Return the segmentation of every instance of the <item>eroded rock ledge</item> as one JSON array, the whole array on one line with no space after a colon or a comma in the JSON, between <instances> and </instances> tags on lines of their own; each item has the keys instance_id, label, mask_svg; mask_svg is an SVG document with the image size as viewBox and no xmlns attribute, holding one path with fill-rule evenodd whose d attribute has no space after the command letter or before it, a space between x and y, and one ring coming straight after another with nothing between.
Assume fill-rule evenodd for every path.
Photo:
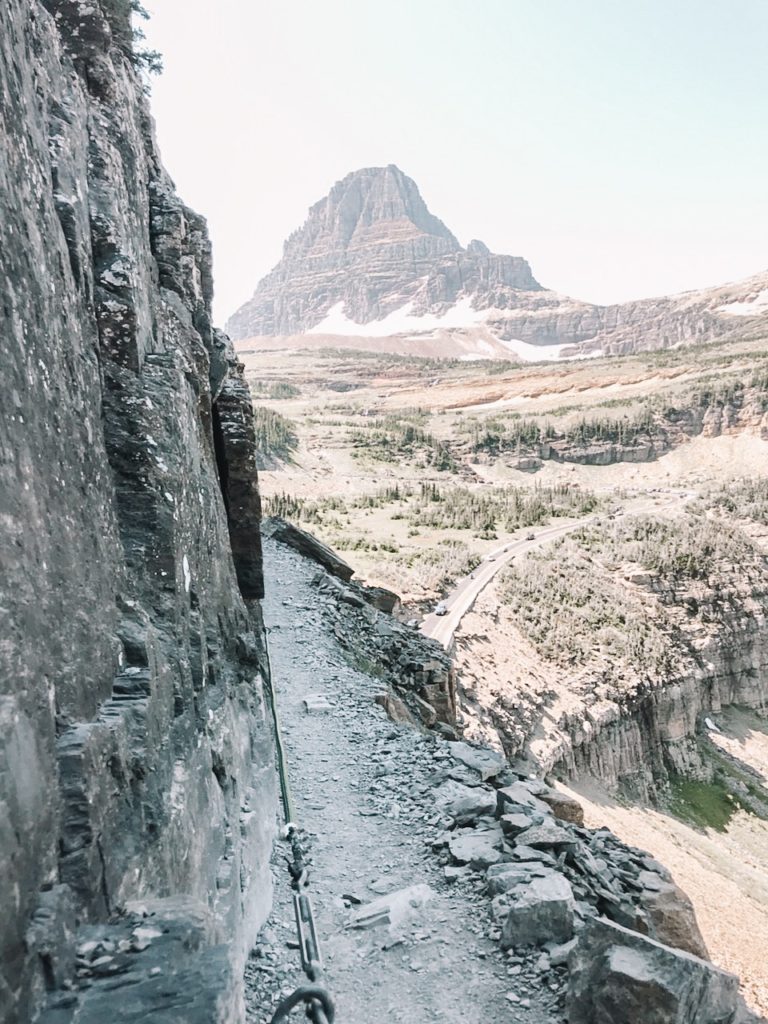
<instances>
[{"instance_id":1,"label":"eroded rock ledge","mask_svg":"<svg viewBox=\"0 0 768 1024\"><path fill-rule=\"evenodd\" d=\"M128 0L7 0L0 11L0 109L4 142L0 173L0 234L3 335L0 489L3 534L0 549L0 855L5 877L0 903L0 1017L9 1024L31 1020L49 1003L55 1021L105 1019L94 974L130 976L132 986L170 970L162 948L178 940L173 965L188 977L186 1007L151 1003L174 1019L238 1019L240 963L270 903L267 863L274 809L271 741L262 699L260 511L249 391L225 337L211 328L211 263L205 222L182 204L161 165L132 49ZM132 900L151 931L137 939L119 913ZM110 1019L119 1020L131 1001L107 996ZM101 957L93 958L93 929L99 930Z\"/></svg>"}]
</instances>

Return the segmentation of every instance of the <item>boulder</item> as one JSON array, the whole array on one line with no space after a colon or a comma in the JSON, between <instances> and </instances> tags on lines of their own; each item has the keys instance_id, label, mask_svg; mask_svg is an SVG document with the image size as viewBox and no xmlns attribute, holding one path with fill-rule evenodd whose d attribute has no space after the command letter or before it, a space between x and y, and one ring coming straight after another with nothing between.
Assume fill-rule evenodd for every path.
<instances>
[{"instance_id":1,"label":"boulder","mask_svg":"<svg viewBox=\"0 0 768 1024\"><path fill-rule=\"evenodd\" d=\"M500 848L502 840L501 833L494 831L473 831L452 836L448 843L448 848L451 855L459 864L469 864L474 870L483 870L501 861L502 853Z\"/></svg>"},{"instance_id":2,"label":"boulder","mask_svg":"<svg viewBox=\"0 0 768 1024\"><path fill-rule=\"evenodd\" d=\"M381 896L377 899L356 909L349 920L348 928L367 929L384 926L392 931L396 931L409 923L435 894L434 890L426 883L419 883Z\"/></svg>"},{"instance_id":3,"label":"boulder","mask_svg":"<svg viewBox=\"0 0 768 1024\"><path fill-rule=\"evenodd\" d=\"M435 801L439 809L444 813L454 818L458 825L473 823L477 818L493 814L496 807L496 798L494 792L484 787L470 787L454 780L449 779L435 790Z\"/></svg>"},{"instance_id":4,"label":"boulder","mask_svg":"<svg viewBox=\"0 0 768 1024\"><path fill-rule=\"evenodd\" d=\"M558 945L548 943L547 948L551 966L559 966L567 964L569 957L577 945L578 939L575 937L569 941Z\"/></svg>"},{"instance_id":5,"label":"boulder","mask_svg":"<svg viewBox=\"0 0 768 1024\"><path fill-rule=\"evenodd\" d=\"M314 536L280 517L275 516L264 520L262 527L262 534L288 546L322 566L330 574L346 582L350 580L354 570L333 550Z\"/></svg>"},{"instance_id":6,"label":"boulder","mask_svg":"<svg viewBox=\"0 0 768 1024\"><path fill-rule=\"evenodd\" d=\"M682 951L673 949L604 919L589 918L581 932L578 943L569 960L570 974L567 1002L567 1017L569 1024L731 1024L738 1007L738 979L707 962Z\"/></svg>"},{"instance_id":7,"label":"boulder","mask_svg":"<svg viewBox=\"0 0 768 1024\"><path fill-rule=\"evenodd\" d=\"M526 887L513 890L509 910L503 924L501 940L503 947L542 945L548 942L563 943L569 941L573 933L574 898L570 883L563 875L554 870L549 870L542 876L534 877Z\"/></svg>"},{"instance_id":8,"label":"boulder","mask_svg":"<svg viewBox=\"0 0 768 1024\"><path fill-rule=\"evenodd\" d=\"M539 798L550 807L554 816L559 819L580 826L584 826L584 813L582 805L574 798L567 794L554 789L539 794Z\"/></svg>"},{"instance_id":9,"label":"boulder","mask_svg":"<svg viewBox=\"0 0 768 1024\"><path fill-rule=\"evenodd\" d=\"M394 592L382 587L378 587L361 585L360 592L363 598L371 605L378 610L390 615L400 606L401 600L400 596Z\"/></svg>"},{"instance_id":10,"label":"boulder","mask_svg":"<svg viewBox=\"0 0 768 1024\"><path fill-rule=\"evenodd\" d=\"M374 696L374 702L383 708L391 720L397 724L410 725L408 726L417 727L419 723L414 715L401 699L390 693L383 693Z\"/></svg>"},{"instance_id":11,"label":"boulder","mask_svg":"<svg viewBox=\"0 0 768 1024\"><path fill-rule=\"evenodd\" d=\"M565 849L577 849L577 841L571 833L550 819L533 826L518 834L516 838L521 845L533 848L541 848L546 849L553 848L559 851Z\"/></svg>"},{"instance_id":12,"label":"boulder","mask_svg":"<svg viewBox=\"0 0 768 1024\"><path fill-rule=\"evenodd\" d=\"M448 749L453 757L477 773L484 782L500 774L506 768L506 759L500 754L488 748L475 747L463 742L453 742L448 744Z\"/></svg>"},{"instance_id":13,"label":"boulder","mask_svg":"<svg viewBox=\"0 0 768 1024\"><path fill-rule=\"evenodd\" d=\"M680 949L704 959L708 959L708 952L697 923L694 909L687 895L676 884L659 879L655 874L651 877L657 881L655 889L645 888L639 900L650 920L651 933L657 940L675 948ZM644 875L649 873L641 873L641 882Z\"/></svg>"},{"instance_id":14,"label":"boulder","mask_svg":"<svg viewBox=\"0 0 768 1024\"><path fill-rule=\"evenodd\" d=\"M508 892L514 889L519 885L528 883L533 876L533 872L528 866L517 863L502 862L491 865L486 873L488 893L493 896ZM546 869L536 868L536 872L542 872Z\"/></svg>"},{"instance_id":15,"label":"boulder","mask_svg":"<svg viewBox=\"0 0 768 1024\"><path fill-rule=\"evenodd\" d=\"M555 857L543 850L539 850L525 845L517 844L514 848L511 855L513 860L520 862L535 862L554 867L556 863Z\"/></svg>"},{"instance_id":16,"label":"boulder","mask_svg":"<svg viewBox=\"0 0 768 1024\"><path fill-rule=\"evenodd\" d=\"M506 813L509 804L532 809L544 816L551 815L551 811L547 804L532 794L523 783L517 782L499 789L496 792L498 804L498 814Z\"/></svg>"},{"instance_id":17,"label":"boulder","mask_svg":"<svg viewBox=\"0 0 768 1024\"><path fill-rule=\"evenodd\" d=\"M524 813L513 813L501 815L499 822L505 835L514 837L530 828L534 825L533 819Z\"/></svg>"}]
</instances>

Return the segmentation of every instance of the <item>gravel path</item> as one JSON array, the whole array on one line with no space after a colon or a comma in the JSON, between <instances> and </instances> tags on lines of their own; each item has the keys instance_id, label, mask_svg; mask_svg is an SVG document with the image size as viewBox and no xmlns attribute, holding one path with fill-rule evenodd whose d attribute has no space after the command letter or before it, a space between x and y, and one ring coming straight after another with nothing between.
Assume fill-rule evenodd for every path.
<instances>
[{"instance_id":1,"label":"gravel path","mask_svg":"<svg viewBox=\"0 0 768 1024\"><path fill-rule=\"evenodd\" d=\"M454 764L443 743L411 729L392 725L372 697L384 689L380 681L350 666L324 618L325 601L311 583L316 568L282 545L266 542L266 577L272 583L264 607L298 822L310 834L312 858L311 889L329 989L336 1000L336 1024L451 1022L458 1024L560 1024L557 978L537 972L535 958L500 951L482 876L470 873L453 884L446 881L440 859L431 846L441 827L431 794L442 770ZM283 844L278 841L275 853L275 903L273 913L245 970L250 1023L268 1022L276 1002L304 980L296 952L287 945L295 936ZM434 895L399 928L348 929L356 904L419 883L431 887ZM306 713L302 699L322 692L334 706L329 713Z\"/></svg>"}]
</instances>

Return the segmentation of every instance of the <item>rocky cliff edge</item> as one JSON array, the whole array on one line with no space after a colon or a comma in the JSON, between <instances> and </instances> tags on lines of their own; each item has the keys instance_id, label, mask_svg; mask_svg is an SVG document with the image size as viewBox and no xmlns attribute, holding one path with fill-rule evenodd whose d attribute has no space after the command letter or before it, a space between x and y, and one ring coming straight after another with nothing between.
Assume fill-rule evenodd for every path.
<instances>
[{"instance_id":1,"label":"rocky cliff edge","mask_svg":"<svg viewBox=\"0 0 768 1024\"><path fill-rule=\"evenodd\" d=\"M211 261L205 222L181 203L160 163L132 45L129 0L7 0L0 10L0 115L4 142L0 159L0 309L3 321L0 516L0 860L4 872L0 904L0 1018L8 1024L35 1019L92 1021L135 1019L157 1011L166 1020L239 1020L242 959L269 906L268 857L274 811L272 751L261 688L265 664L259 601L262 591L258 493L250 396L227 339L210 325ZM115 1000L116 975L125 983Z\"/></svg>"}]
</instances>

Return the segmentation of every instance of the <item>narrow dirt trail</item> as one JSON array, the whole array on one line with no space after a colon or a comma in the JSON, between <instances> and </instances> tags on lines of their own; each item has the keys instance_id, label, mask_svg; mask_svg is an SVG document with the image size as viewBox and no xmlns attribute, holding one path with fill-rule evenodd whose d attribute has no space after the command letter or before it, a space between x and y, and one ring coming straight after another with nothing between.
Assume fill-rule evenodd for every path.
<instances>
[{"instance_id":1,"label":"narrow dirt trail","mask_svg":"<svg viewBox=\"0 0 768 1024\"><path fill-rule=\"evenodd\" d=\"M406 727L394 725L372 700L383 684L349 665L324 618L324 599L312 584L315 568L289 549L267 541L265 553L268 580L272 581L264 608L298 823L311 835L311 889L329 989L336 1000L336 1024L447 1022L451 1024L558 1024L563 1018L556 1008L556 998L525 958L503 953L493 937L494 927L482 876L470 873L450 884L431 845L440 830L440 818L431 794L442 770L454 764L443 742ZM251 1024L269 1022L275 1003L303 980L296 951L286 946L295 936L284 850L278 840L275 853L275 902L273 914L245 971ZM397 930L384 926L363 930L349 930L349 895L366 903L382 895L417 884L428 884L434 895ZM328 713L306 713L303 698L322 692L334 706ZM304 1019L297 1009L292 1019Z\"/></svg>"}]
</instances>

